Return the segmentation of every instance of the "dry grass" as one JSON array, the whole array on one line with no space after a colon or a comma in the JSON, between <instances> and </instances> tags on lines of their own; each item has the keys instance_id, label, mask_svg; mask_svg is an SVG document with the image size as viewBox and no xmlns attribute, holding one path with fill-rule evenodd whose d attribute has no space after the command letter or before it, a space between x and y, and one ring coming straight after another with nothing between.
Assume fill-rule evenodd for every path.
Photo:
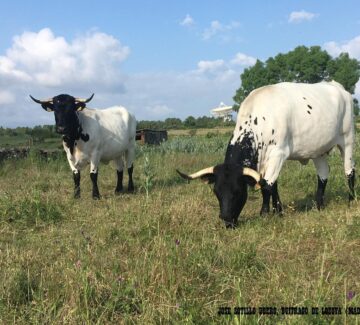
<instances>
[{"instance_id":1,"label":"dry grass","mask_svg":"<svg viewBox=\"0 0 360 325\"><path fill-rule=\"evenodd\" d=\"M289 161L283 169L279 183L280 194L285 207L284 216L258 217L261 203L260 192L251 192L239 228L226 231L218 218L218 204L210 186L197 182L186 184L175 173L176 167L188 172L223 161L223 151L205 152L195 149L190 153L179 152L169 145L166 150L143 147L139 151L134 174L138 192L133 195L114 196L115 169L107 165L100 168L99 183L102 200L93 202L87 172L82 174L82 199L72 200L72 177L65 160L42 162L33 157L23 161L5 163L0 170L0 275L2 282L0 289L0 322L4 324L107 324L114 323L157 324L161 323L208 324L226 323L245 324L317 324L340 323L355 324L359 317L344 314L344 308L348 306L360 306L360 210L357 202L348 208L346 184L338 154L331 156L331 172L326 195L326 210L319 212L314 209L313 195L316 181L314 168ZM338 316L281 316L280 306L304 306L308 307L339 306L343 308L343 314ZM280 314L273 316L262 315L235 317L217 315L218 308L223 306L276 306ZM208 148L217 148L216 139L210 138ZM145 167L146 156L151 163ZM226 145L226 137L220 139Z\"/></svg>"}]
</instances>

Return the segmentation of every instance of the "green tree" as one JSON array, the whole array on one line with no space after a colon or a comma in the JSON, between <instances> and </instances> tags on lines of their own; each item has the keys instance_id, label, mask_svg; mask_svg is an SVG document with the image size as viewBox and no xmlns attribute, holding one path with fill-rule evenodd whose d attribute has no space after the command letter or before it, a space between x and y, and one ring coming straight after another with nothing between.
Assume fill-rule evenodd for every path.
<instances>
[{"instance_id":1,"label":"green tree","mask_svg":"<svg viewBox=\"0 0 360 325\"><path fill-rule=\"evenodd\" d=\"M241 86L236 92L233 98L235 102L234 110L238 110L243 100L249 95L251 91L262 86L286 81L291 82L315 83L324 80L335 80L341 83L347 91L353 94L360 75L360 67L359 62L355 59L351 59L347 53L341 53L338 58L333 58L324 50L317 46L310 47L300 46L285 54L279 54L274 57L271 57L264 62L257 60L255 65L244 70L240 77L241 79Z\"/></svg>"},{"instance_id":2,"label":"green tree","mask_svg":"<svg viewBox=\"0 0 360 325\"><path fill-rule=\"evenodd\" d=\"M184 121L184 126L187 128L192 128L196 127L196 119L192 116L188 116Z\"/></svg>"},{"instance_id":3,"label":"green tree","mask_svg":"<svg viewBox=\"0 0 360 325\"><path fill-rule=\"evenodd\" d=\"M354 94L356 84L359 79L360 75L360 62L355 59L351 59L347 53L341 53L338 57L328 62L328 69L330 78L342 84L346 90L353 94Z\"/></svg>"},{"instance_id":4,"label":"green tree","mask_svg":"<svg viewBox=\"0 0 360 325\"><path fill-rule=\"evenodd\" d=\"M166 120L165 118L164 125L165 129L178 129L182 128L182 123L181 119L177 118L167 118Z\"/></svg>"}]
</instances>

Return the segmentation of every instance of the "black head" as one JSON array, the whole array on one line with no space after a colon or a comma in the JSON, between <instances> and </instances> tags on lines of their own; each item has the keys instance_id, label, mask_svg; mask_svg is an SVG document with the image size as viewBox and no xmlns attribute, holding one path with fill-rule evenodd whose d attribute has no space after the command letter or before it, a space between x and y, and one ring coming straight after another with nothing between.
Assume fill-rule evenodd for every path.
<instances>
[{"instance_id":1,"label":"black head","mask_svg":"<svg viewBox=\"0 0 360 325\"><path fill-rule=\"evenodd\" d=\"M188 175L178 172L181 176L187 179L191 179L200 178L210 184L214 184L214 192L219 202L220 210L220 217L224 222L227 227L235 227L239 216L247 200L247 189L248 185L254 185L259 181L260 177L255 171L248 168L244 168L237 164L221 164L211 168L207 168L203 174L201 171L192 175Z\"/></svg>"},{"instance_id":2,"label":"black head","mask_svg":"<svg viewBox=\"0 0 360 325\"><path fill-rule=\"evenodd\" d=\"M88 99L84 99L74 98L73 96L62 94L47 100L38 100L29 95L35 102L41 104L42 108L49 112L54 112L56 125L56 132L60 134L66 135L70 135L74 133L79 127L79 121L78 117L77 112L82 110L86 107L86 103L90 101L93 98L94 94Z\"/></svg>"}]
</instances>

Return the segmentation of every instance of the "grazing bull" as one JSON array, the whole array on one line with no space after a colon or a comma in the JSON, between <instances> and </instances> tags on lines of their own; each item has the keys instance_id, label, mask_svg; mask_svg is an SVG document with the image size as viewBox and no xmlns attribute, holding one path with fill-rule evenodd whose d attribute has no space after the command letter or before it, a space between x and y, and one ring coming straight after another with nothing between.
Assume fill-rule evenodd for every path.
<instances>
[{"instance_id":1,"label":"grazing bull","mask_svg":"<svg viewBox=\"0 0 360 325\"><path fill-rule=\"evenodd\" d=\"M136 120L124 107L118 106L111 107L103 110L91 109L85 109L86 105L93 97L93 95L87 99L74 98L73 96L63 94L52 98L44 100L39 100L34 98L30 95L31 99L42 106L42 108L50 112L54 111L56 126L56 132L63 135L63 145L72 172L75 185L74 195L75 199L80 197L80 171L86 164L90 162L90 177L93 185L92 192L92 197L99 200L100 196L97 184L98 168L100 161L107 162L114 160L117 170L117 185L115 191L116 194L123 192L123 158L125 158L129 176L128 191L133 193L134 187L132 176L135 152Z\"/></svg>"},{"instance_id":2,"label":"grazing bull","mask_svg":"<svg viewBox=\"0 0 360 325\"><path fill-rule=\"evenodd\" d=\"M327 157L330 150L336 146L340 149L342 157L350 191L349 200L353 200L355 195L354 190L355 173L353 157L354 135L353 102L351 95L336 81L313 84L289 83L282 83L261 87L251 92L241 105L233 135L228 145L224 163L216 166L203 169L191 175L187 175L178 171L182 177L190 180L200 178L210 183L214 183L214 190L220 205L220 216L228 227L234 227L247 199L247 186L256 184L261 187L263 201L260 214L269 213L270 196L272 198L273 212L282 212L282 207L277 188L277 178L285 160L297 160L305 165L312 158L317 171L318 183L316 198L317 209L321 209L324 205L324 194L329 172Z\"/></svg>"}]
</instances>

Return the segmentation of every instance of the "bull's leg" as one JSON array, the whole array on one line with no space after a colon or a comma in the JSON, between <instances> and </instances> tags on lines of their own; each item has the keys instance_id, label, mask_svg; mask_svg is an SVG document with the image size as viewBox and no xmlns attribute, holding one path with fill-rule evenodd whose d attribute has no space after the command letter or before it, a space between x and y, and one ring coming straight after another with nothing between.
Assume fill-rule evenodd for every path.
<instances>
[{"instance_id":1,"label":"bull's leg","mask_svg":"<svg viewBox=\"0 0 360 325\"><path fill-rule=\"evenodd\" d=\"M354 188L355 184L355 169L354 167L350 173L346 175L347 177L349 189L349 202L355 199L356 196Z\"/></svg>"},{"instance_id":2,"label":"bull's leg","mask_svg":"<svg viewBox=\"0 0 360 325\"><path fill-rule=\"evenodd\" d=\"M123 168L124 166L122 157L119 158L115 160L115 161L117 172L117 184L115 190L115 194L121 194L123 191Z\"/></svg>"},{"instance_id":3,"label":"bull's leg","mask_svg":"<svg viewBox=\"0 0 360 325\"><path fill-rule=\"evenodd\" d=\"M273 211L274 214L275 212L281 214L283 209L282 208L282 204L280 200L279 193L278 195L278 191L277 180L273 185L272 190L272 194L271 192L272 197Z\"/></svg>"},{"instance_id":4,"label":"bull's leg","mask_svg":"<svg viewBox=\"0 0 360 325\"><path fill-rule=\"evenodd\" d=\"M349 202L355 199L356 198L356 194L354 189L355 183L355 163L353 159L353 142L354 144L353 134L349 134L345 136L343 140L338 146L340 150L343 159L344 167L345 174L347 178L349 190Z\"/></svg>"},{"instance_id":5,"label":"bull's leg","mask_svg":"<svg viewBox=\"0 0 360 325\"><path fill-rule=\"evenodd\" d=\"M135 190L132 176L133 172L133 163L129 169L128 167L128 174L129 178L128 185L128 192L134 192L134 190Z\"/></svg>"},{"instance_id":6,"label":"bull's leg","mask_svg":"<svg viewBox=\"0 0 360 325\"><path fill-rule=\"evenodd\" d=\"M261 189L263 200L262 206L260 211L260 215L268 214L270 210L270 205L271 187L267 185L269 184L264 184Z\"/></svg>"},{"instance_id":7,"label":"bull's leg","mask_svg":"<svg viewBox=\"0 0 360 325\"><path fill-rule=\"evenodd\" d=\"M92 195L93 199L100 199L100 195L97 183L98 173L98 169L97 166L99 165L92 162L90 164L90 178L92 182Z\"/></svg>"},{"instance_id":8,"label":"bull's leg","mask_svg":"<svg viewBox=\"0 0 360 325\"><path fill-rule=\"evenodd\" d=\"M128 192L134 192L135 188L134 189L133 176L132 178L133 172L133 164L135 157L135 138L133 142L126 152L126 164L128 172L129 179L128 182Z\"/></svg>"},{"instance_id":9,"label":"bull's leg","mask_svg":"<svg viewBox=\"0 0 360 325\"><path fill-rule=\"evenodd\" d=\"M324 208L324 195L328 177L329 173L329 166L325 156L321 156L321 157L314 159L313 160L315 166L317 171L318 181L318 183L316 195L316 203L318 210Z\"/></svg>"},{"instance_id":10,"label":"bull's leg","mask_svg":"<svg viewBox=\"0 0 360 325\"><path fill-rule=\"evenodd\" d=\"M277 185L276 181L279 175L279 173L285 160L287 159L287 155L281 151L277 151L269 158L268 163L268 167L263 178L260 181L261 189L263 198L263 202L261 210L260 215L267 213L269 213L270 209L270 196L272 196L273 202L273 207L275 201L275 208L277 212L281 212L282 208L281 204L277 190Z\"/></svg>"},{"instance_id":11,"label":"bull's leg","mask_svg":"<svg viewBox=\"0 0 360 325\"><path fill-rule=\"evenodd\" d=\"M74 187L74 198L78 199L79 197L80 199L80 171L73 171Z\"/></svg>"},{"instance_id":12,"label":"bull's leg","mask_svg":"<svg viewBox=\"0 0 360 325\"><path fill-rule=\"evenodd\" d=\"M67 148L65 144L63 144L64 148L65 151L67 156L68 162L73 174L74 186L74 198L76 199L80 198L80 170L77 169L74 165L71 159L71 154L69 149Z\"/></svg>"}]
</instances>

